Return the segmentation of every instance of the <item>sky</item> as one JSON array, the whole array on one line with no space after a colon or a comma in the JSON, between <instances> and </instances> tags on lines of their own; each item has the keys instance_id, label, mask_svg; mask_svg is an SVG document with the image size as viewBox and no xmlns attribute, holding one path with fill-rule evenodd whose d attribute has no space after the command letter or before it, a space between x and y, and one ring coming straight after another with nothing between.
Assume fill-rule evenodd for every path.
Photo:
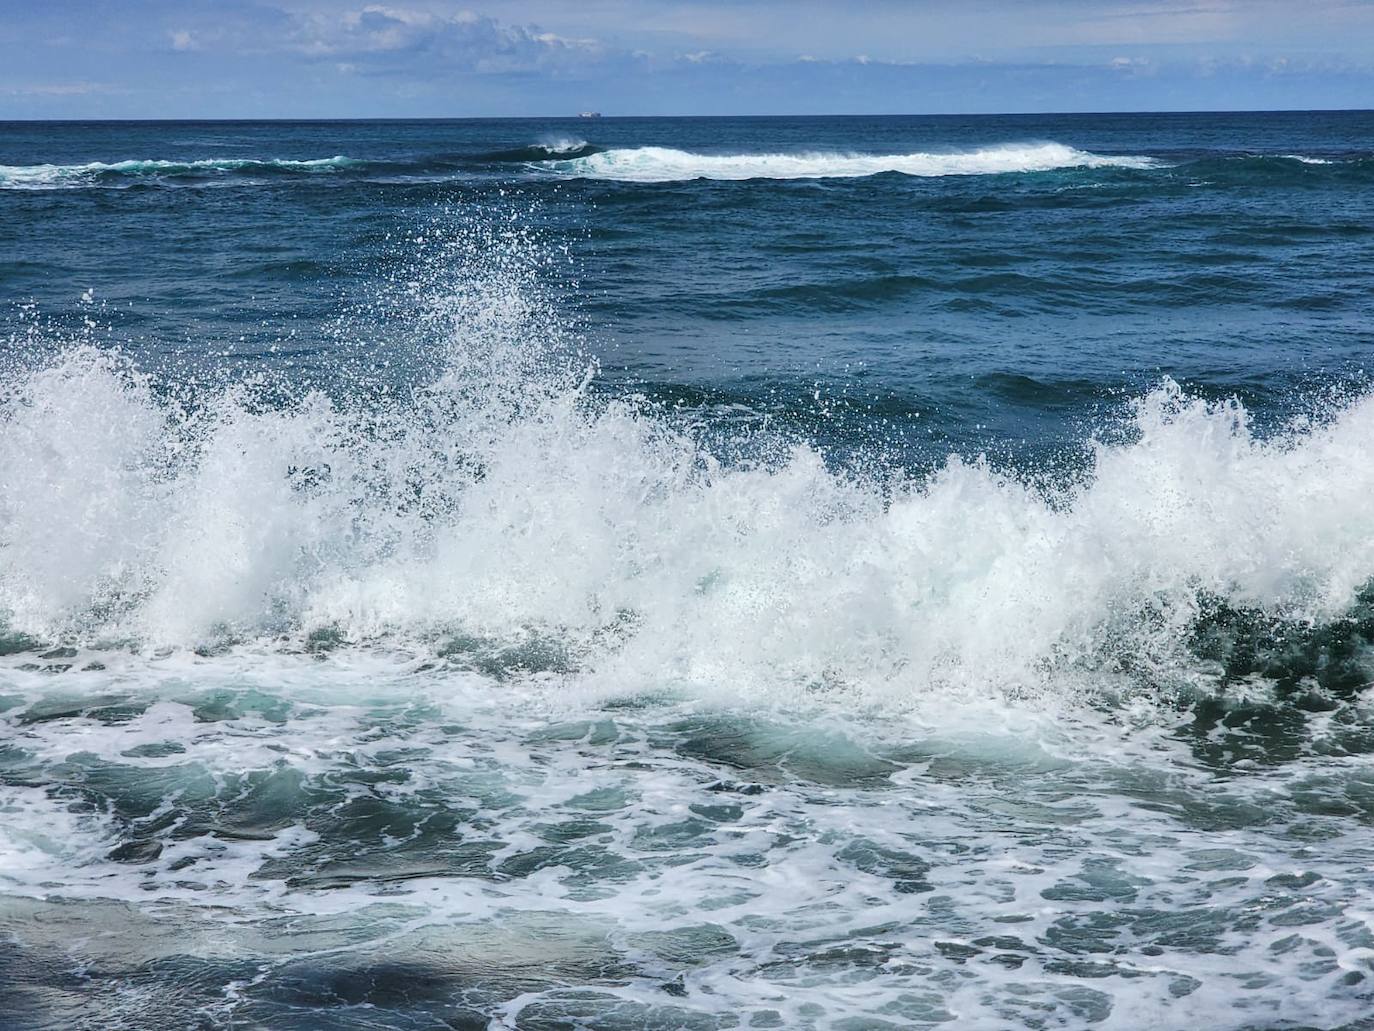
<instances>
[{"instance_id":1,"label":"sky","mask_svg":"<svg viewBox=\"0 0 1374 1031\"><path fill-rule=\"evenodd\" d=\"M253 0L0 0L0 118L178 118L559 116L592 109L610 115L933 113L1374 108L1374 0L781 0Z\"/></svg>"}]
</instances>

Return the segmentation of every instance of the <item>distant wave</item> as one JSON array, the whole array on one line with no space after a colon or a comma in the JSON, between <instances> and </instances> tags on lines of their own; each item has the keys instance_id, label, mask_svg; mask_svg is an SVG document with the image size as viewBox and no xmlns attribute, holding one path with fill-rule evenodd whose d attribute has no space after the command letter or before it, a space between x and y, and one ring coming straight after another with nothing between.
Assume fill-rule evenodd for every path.
<instances>
[{"instance_id":1,"label":"distant wave","mask_svg":"<svg viewBox=\"0 0 1374 1031\"><path fill-rule=\"evenodd\" d=\"M118 180L133 177L169 177L223 174L256 174L325 172L365 164L342 155L326 158L303 160L273 159L214 159L183 161L161 160L128 160L110 163L94 162L77 164L0 165L0 188L23 189L88 186L107 180Z\"/></svg>"},{"instance_id":2,"label":"distant wave","mask_svg":"<svg viewBox=\"0 0 1374 1031\"><path fill-rule=\"evenodd\" d=\"M508 150L498 151L487 156L488 160L500 162L536 162L551 159L567 159L584 157L597 153L598 149L582 139L575 137L549 137L527 146Z\"/></svg>"},{"instance_id":3,"label":"distant wave","mask_svg":"<svg viewBox=\"0 0 1374 1031\"><path fill-rule=\"evenodd\" d=\"M1205 178L1208 182L1274 187L1288 185L1296 186L1335 182L1367 184L1374 175L1374 156L1367 152L1348 152L1323 156L1290 152L1274 153L1206 154L1176 166L1178 173Z\"/></svg>"},{"instance_id":4,"label":"distant wave","mask_svg":"<svg viewBox=\"0 0 1374 1031\"><path fill-rule=\"evenodd\" d=\"M561 137L546 137L534 145L533 149L551 156L568 156L579 155L591 148L587 141L576 137Z\"/></svg>"},{"instance_id":5,"label":"distant wave","mask_svg":"<svg viewBox=\"0 0 1374 1031\"><path fill-rule=\"evenodd\" d=\"M627 181L660 182L700 179L734 180L763 179L850 178L890 173L929 177L1047 171L1061 168L1092 167L1152 168L1159 162L1144 156L1104 156L1056 143L1032 144L1007 144L960 152L919 152L889 155L814 152L720 155L702 154L661 147L614 149L572 159L544 162L546 169L575 177Z\"/></svg>"},{"instance_id":6,"label":"distant wave","mask_svg":"<svg viewBox=\"0 0 1374 1031\"><path fill-rule=\"evenodd\" d=\"M1080 169L1157 169L1210 181L1309 184L1315 177L1366 182L1374 171L1374 156L1362 152L1325 156L1290 153L1204 153L1196 156L1172 155L1169 161L1142 155L1103 155L1057 143L1003 144L965 151L926 151L887 155L834 152L711 154L651 146L604 149L575 136L546 137L514 149L477 154L402 155L361 159L341 155L311 159L258 158L156 159L56 164L0 165L0 191L117 188L140 184L252 183L337 173L383 182L444 182L462 179L556 174L565 177L629 183L660 183L699 180L787 180L867 177L887 173L919 177L958 177Z\"/></svg>"}]
</instances>

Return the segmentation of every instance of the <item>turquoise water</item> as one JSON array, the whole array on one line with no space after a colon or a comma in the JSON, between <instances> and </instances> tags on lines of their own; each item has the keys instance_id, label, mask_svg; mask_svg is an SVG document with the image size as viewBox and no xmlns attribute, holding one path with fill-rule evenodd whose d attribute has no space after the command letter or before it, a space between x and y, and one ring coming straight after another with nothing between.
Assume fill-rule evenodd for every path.
<instances>
[{"instance_id":1,"label":"turquoise water","mask_svg":"<svg viewBox=\"0 0 1374 1031\"><path fill-rule=\"evenodd\" d=\"M1138 1028L1362 1028L1373 1008L1374 706L1374 409L1366 379L1374 240L1374 115L1338 114L316 123L6 123L0 140L0 1026L20 1028Z\"/></svg>"}]
</instances>

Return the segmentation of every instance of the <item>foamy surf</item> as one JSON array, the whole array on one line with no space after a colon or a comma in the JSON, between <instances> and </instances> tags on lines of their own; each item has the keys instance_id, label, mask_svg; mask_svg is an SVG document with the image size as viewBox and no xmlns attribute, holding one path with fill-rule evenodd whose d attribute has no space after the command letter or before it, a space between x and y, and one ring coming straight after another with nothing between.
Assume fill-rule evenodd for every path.
<instances>
[{"instance_id":1,"label":"foamy surf","mask_svg":"<svg viewBox=\"0 0 1374 1031\"><path fill-rule=\"evenodd\" d=\"M712 1028L860 1026L877 1011L906 1025L1140 1027L1143 1020L1237 1030L1271 1023L1326 1027L1362 1018L1369 999L1356 978L1371 959L1358 892L1368 876L1366 839L1325 810L1321 760L1290 762L1217 778L1167 734L1039 713L945 709L944 727L856 718L841 705L713 711L666 703L610 708L548 705L547 696L470 674L285 657L256 666L223 658L122 672L72 673L85 695L53 694L53 673L8 674L0 724L10 736L0 794L0 904L15 982L55 987L17 995L8 1015L33 1026L99 1030L116 1021L178 1029L192 1009L210 1026L375 1027L379 1010L421 1026ZM1319 849L1284 829L1321 835Z\"/></svg>"},{"instance_id":2,"label":"foamy surf","mask_svg":"<svg viewBox=\"0 0 1374 1031\"><path fill-rule=\"evenodd\" d=\"M312 394L271 402L245 387L168 402L118 355L79 345L11 375L0 397L0 607L11 636L62 646L203 650L242 644L419 647L484 663L555 674L614 693L652 682L694 691L728 690L762 698L825 685L903 704L937 691L1022 692L1093 678L1098 686L1209 690L1218 673L1195 649L1196 627L1222 607L1291 623L1323 625L1344 616L1374 573L1374 474L1362 457L1374 443L1374 400L1362 399L1271 439L1257 437L1241 404L1196 399L1170 380L1140 399L1083 476L1047 489L1033 470L1018 476L954 454L932 473L876 480L832 467L806 442L777 437L729 458L633 396L600 400L586 391L590 374L538 280L542 260L527 238L448 242L435 233L436 262L405 282L404 317L437 361L423 386L378 409Z\"/></svg>"},{"instance_id":3,"label":"foamy surf","mask_svg":"<svg viewBox=\"0 0 1374 1031\"><path fill-rule=\"evenodd\" d=\"M1037 172L1075 168L1151 168L1159 165L1155 159L1139 156L1110 156L1091 153L1056 143L1008 144L960 152L920 152L886 155L846 154L836 153L706 154L661 147L619 148L566 161L551 161L542 165L548 170L575 177L625 181L660 182L700 179L735 180L764 179L854 178L890 173L922 177L961 176Z\"/></svg>"},{"instance_id":4,"label":"foamy surf","mask_svg":"<svg viewBox=\"0 0 1374 1031\"><path fill-rule=\"evenodd\" d=\"M301 173L324 172L352 167L362 163L338 154L334 157L301 160L285 159L206 159L185 161L156 159L68 164L0 165L0 189L35 189L89 186L103 181L116 182L129 179L186 176L201 176L230 173L245 175L268 173Z\"/></svg>"}]
</instances>

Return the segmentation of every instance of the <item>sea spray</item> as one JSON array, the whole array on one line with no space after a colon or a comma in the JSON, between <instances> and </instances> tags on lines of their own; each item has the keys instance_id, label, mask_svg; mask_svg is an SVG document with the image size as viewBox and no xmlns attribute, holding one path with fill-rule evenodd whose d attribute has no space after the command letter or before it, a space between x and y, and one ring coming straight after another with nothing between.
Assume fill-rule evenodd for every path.
<instances>
[{"instance_id":1,"label":"sea spray","mask_svg":"<svg viewBox=\"0 0 1374 1031\"><path fill-rule=\"evenodd\" d=\"M141 649L214 647L258 640L390 641L451 651L455 640L482 651L556 655L553 667L616 691L654 682L683 689L767 695L811 684L911 700L931 691L1036 690L1090 673L1102 684L1186 687L1200 676L1189 642L1206 598L1303 624L1339 619L1374 572L1374 529L1364 500L1374 487L1359 458L1374 436L1374 404L1359 398L1319 424L1261 440L1238 401L1203 402L1168 380L1140 400L1117 443L1100 443L1087 475L1049 487L959 456L897 488L830 464L806 442L761 437L752 456L727 460L638 397L588 394L595 367L565 324L549 280L565 258L509 215L495 223L435 222L408 242L422 257L396 276L385 306L418 344L410 353L431 371L381 404L356 405L316 390L282 396L246 383L198 398L192 419L118 355L86 345L65 349L14 379L4 392L0 596L11 633L77 645L132 641Z\"/></svg>"}]
</instances>

